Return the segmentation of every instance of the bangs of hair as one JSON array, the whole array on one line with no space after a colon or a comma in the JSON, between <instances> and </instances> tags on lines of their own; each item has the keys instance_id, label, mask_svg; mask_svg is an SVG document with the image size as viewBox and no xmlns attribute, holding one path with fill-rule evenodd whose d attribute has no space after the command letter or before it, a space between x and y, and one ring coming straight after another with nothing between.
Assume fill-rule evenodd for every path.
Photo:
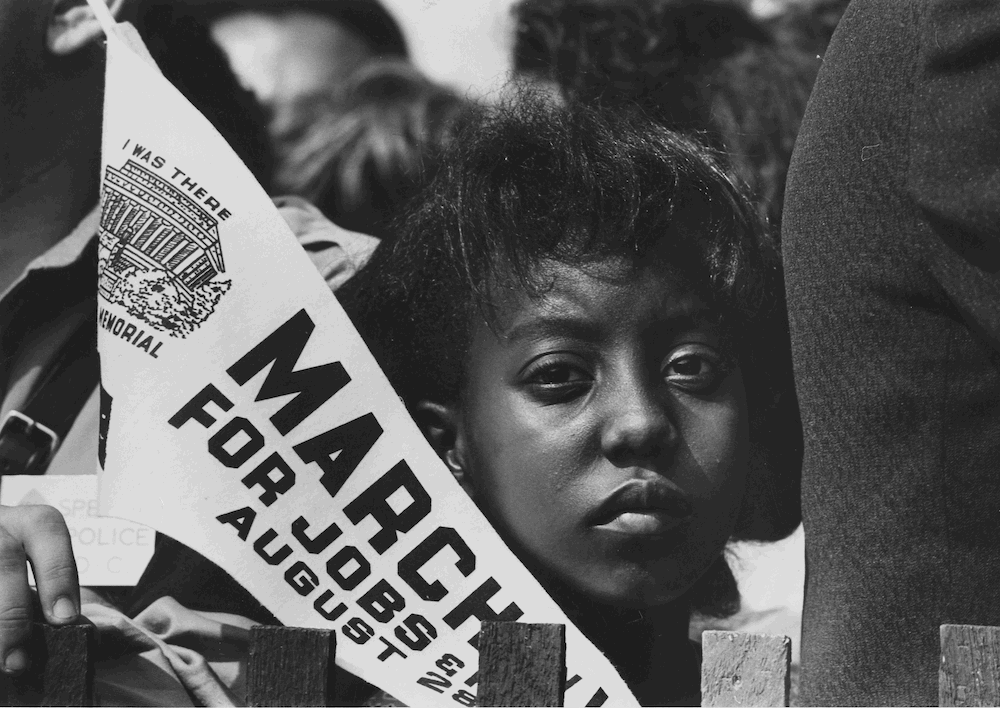
<instances>
[{"instance_id":1,"label":"bangs of hair","mask_svg":"<svg viewBox=\"0 0 1000 708\"><path fill-rule=\"evenodd\" d=\"M464 127L439 179L432 184L427 199L403 227L435 241L460 274L463 288L484 313L492 300L492 288L522 287L531 295L546 287L537 267L546 261L579 266L614 258L637 269L655 252L665 252L667 262L690 278L700 292L723 310L757 308L759 288L747 278L747 261L760 251L762 234L754 212L707 149L652 122L635 111L602 111L575 105L562 108L523 90L513 101L482 113Z\"/></svg>"}]
</instances>

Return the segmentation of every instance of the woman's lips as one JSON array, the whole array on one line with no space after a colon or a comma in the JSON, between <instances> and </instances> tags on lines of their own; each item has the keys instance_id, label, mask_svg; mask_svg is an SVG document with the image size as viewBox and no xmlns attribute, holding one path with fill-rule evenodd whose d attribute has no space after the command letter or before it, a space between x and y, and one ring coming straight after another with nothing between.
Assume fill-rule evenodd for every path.
<instances>
[{"instance_id":1,"label":"woman's lips","mask_svg":"<svg viewBox=\"0 0 1000 708\"><path fill-rule=\"evenodd\" d=\"M624 534L649 536L660 535L670 532L686 523L687 519L673 516L664 511L644 509L623 511L605 523L594 525L598 528Z\"/></svg>"},{"instance_id":2,"label":"woman's lips","mask_svg":"<svg viewBox=\"0 0 1000 708\"><path fill-rule=\"evenodd\" d=\"M642 536L650 536L666 534L686 524L692 513L692 508L684 493L664 480L638 480L625 483L613 491L595 510L587 519L591 526L612 532Z\"/></svg>"}]
</instances>

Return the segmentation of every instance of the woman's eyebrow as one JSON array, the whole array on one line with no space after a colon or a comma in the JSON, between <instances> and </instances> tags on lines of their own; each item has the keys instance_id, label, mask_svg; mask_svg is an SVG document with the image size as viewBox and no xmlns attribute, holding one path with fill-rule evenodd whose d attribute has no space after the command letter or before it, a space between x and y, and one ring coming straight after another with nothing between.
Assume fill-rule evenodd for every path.
<instances>
[{"instance_id":1,"label":"woman's eyebrow","mask_svg":"<svg viewBox=\"0 0 1000 708\"><path fill-rule=\"evenodd\" d=\"M506 330L500 332L503 339L514 342L535 340L554 335L569 337L583 341L594 342L599 341L608 334L602 329L599 323L580 316L556 314L534 316L524 321L516 323ZM691 305L677 309L648 323L648 327L659 330L684 331L706 326L715 326L717 322L709 308L699 305Z\"/></svg>"},{"instance_id":2,"label":"woman's eyebrow","mask_svg":"<svg viewBox=\"0 0 1000 708\"><path fill-rule=\"evenodd\" d=\"M556 334L586 341L597 341L602 335L596 323L580 317L568 315L553 315L538 315L522 322L515 324L502 333L503 339L515 341L533 340Z\"/></svg>"}]
</instances>

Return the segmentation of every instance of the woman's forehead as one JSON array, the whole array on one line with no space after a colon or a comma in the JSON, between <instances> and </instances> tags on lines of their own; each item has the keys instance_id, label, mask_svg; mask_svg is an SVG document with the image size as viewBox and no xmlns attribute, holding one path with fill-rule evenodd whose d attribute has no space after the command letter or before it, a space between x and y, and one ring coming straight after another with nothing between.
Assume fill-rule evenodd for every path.
<instances>
[{"instance_id":1,"label":"woman's forehead","mask_svg":"<svg viewBox=\"0 0 1000 708\"><path fill-rule=\"evenodd\" d=\"M508 289L495 301L496 333L506 338L529 336L545 329L559 328L569 330L604 328L626 322L645 324L672 321L709 322L715 319L706 303L677 271L658 264L637 268L631 264L607 262L582 266L548 263L535 274L538 285L536 293Z\"/></svg>"}]
</instances>

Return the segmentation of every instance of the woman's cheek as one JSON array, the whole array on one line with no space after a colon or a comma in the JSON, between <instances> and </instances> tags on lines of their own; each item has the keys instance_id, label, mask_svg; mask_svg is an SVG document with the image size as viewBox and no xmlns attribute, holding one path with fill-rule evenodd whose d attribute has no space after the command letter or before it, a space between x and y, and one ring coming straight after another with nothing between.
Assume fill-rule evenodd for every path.
<instances>
[{"instance_id":1,"label":"woman's cheek","mask_svg":"<svg viewBox=\"0 0 1000 708\"><path fill-rule=\"evenodd\" d=\"M700 469L719 486L728 482L731 475L744 475L749 457L748 416L741 377L734 376L715 400L690 400L683 410L682 437Z\"/></svg>"}]
</instances>

